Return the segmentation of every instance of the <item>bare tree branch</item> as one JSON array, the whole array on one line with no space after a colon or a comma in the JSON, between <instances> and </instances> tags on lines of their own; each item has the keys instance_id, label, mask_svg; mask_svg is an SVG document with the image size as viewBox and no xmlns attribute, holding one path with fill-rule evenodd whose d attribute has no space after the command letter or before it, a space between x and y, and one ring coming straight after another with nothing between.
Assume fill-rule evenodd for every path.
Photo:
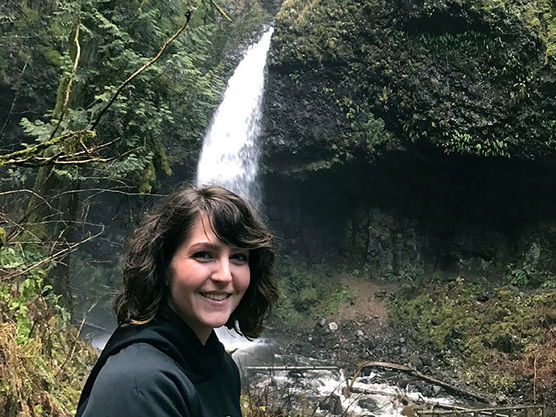
<instances>
[{"instance_id":1,"label":"bare tree branch","mask_svg":"<svg viewBox=\"0 0 556 417\"><path fill-rule=\"evenodd\" d=\"M192 9L188 9L185 14L186 19L184 23L163 45L157 54L145 64L142 66L126 79L117 89L112 98L100 112L97 117L91 125L91 129L95 129L102 117L106 111L115 101L121 92L130 82L158 60L168 47L187 27L191 19L192 13Z\"/></svg>"},{"instance_id":2,"label":"bare tree branch","mask_svg":"<svg viewBox=\"0 0 556 417\"><path fill-rule=\"evenodd\" d=\"M50 147L56 144L73 139L80 140L88 140L96 137L96 132L93 130L79 130L77 131L72 131L38 144L34 146L4 155L0 155L0 166L14 164L22 164L36 158L37 154Z\"/></svg>"},{"instance_id":3,"label":"bare tree branch","mask_svg":"<svg viewBox=\"0 0 556 417\"><path fill-rule=\"evenodd\" d=\"M76 77L77 70L80 58L81 50L79 41L80 25L80 17L79 15L80 11L78 11L78 15L74 37L74 41L76 49L74 61L70 77L67 83L64 99L62 106L60 110L60 114L57 125L51 134L50 139L54 137L60 126L62 122L67 111L69 100L71 94L71 90L73 82Z\"/></svg>"},{"instance_id":4,"label":"bare tree branch","mask_svg":"<svg viewBox=\"0 0 556 417\"><path fill-rule=\"evenodd\" d=\"M15 278L15 277L24 275L33 269L63 257L72 252L78 247L89 241L90 241L101 235L104 231L104 225L100 225L102 229L97 233L86 238L78 242L68 244L67 247L53 254L48 256L41 260L33 263L27 267L21 270L16 271L4 277L1 277L0 280L5 281Z\"/></svg>"},{"instance_id":5,"label":"bare tree branch","mask_svg":"<svg viewBox=\"0 0 556 417\"><path fill-rule=\"evenodd\" d=\"M229 21L232 22L232 20L224 10L217 4L216 4L215 0L210 0L211 3L224 18Z\"/></svg>"}]
</instances>

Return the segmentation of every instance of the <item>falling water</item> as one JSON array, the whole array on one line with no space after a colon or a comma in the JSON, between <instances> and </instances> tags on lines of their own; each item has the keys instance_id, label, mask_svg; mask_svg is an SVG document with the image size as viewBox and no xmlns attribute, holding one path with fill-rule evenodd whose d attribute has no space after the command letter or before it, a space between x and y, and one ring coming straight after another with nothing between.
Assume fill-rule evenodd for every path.
<instances>
[{"instance_id":1,"label":"falling water","mask_svg":"<svg viewBox=\"0 0 556 417\"><path fill-rule=\"evenodd\" d=\"M256 141L260 130L261 106L264 87L265 64L273 30L271 26L258 42L250 46L229 81L223 99L212 120L203 142L203 146L197 169L197 185L215 184L223 186L232 190L256 203L258 199L256 179L258 169L259 151ZM245 354L264 343L264 340L250 341L222 328L217 330L220 339L228 349L239 349L239 354Z\"/></svg>"},{"instance_id":2,"label":"falling water","mask_svg":"<svg viewBox=\"0 0 556 417\"><path fill-rule=\"evenodd\" d=\"M260 130L261 106L264 84L266 58L270 45L272 27L263 34L260 41L250 46L229 81L221 104L216 112L205 136L197 172L197 185L215 184L224 186L252 200L257 201L257 187L255 181L258 170L259 151L257 145L256 140Z\"/></svg>"}]
</instances>

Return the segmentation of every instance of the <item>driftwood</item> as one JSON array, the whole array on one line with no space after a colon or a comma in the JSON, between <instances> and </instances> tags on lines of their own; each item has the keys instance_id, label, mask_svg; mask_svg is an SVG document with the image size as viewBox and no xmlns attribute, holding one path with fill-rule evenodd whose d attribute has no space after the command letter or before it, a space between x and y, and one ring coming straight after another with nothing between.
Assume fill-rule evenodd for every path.
<instances>
[{"instance_id":1,"label":"driftwood","mask_svg":"<svg viewBox=\"0 0 556 417\"><path fill-rule=\"evenodd\" d=\"M445 388L447 391L478 400L485 403L489 402L488 398L461 388L454 385L423 374L412 368L407 366L393 363L370 361L366 361L359 363L357 369L348 385L348 390L354 392L353 384L356 378L360 373L363 368L370 367L376 367L397 370L411 375L415 377Z\"/></svg>"},{"instance_id":2,"label":"driftwood","mask_svg":"<svg viewBox=\"0 0 556 417\"><path fill-rule=\"evenodd\" d=\"M389 392L382 390L376 390L366 389L355 387L349 387L347 388L347 392L344 392L348 397L349 393L352 393L368 395L374 395L389 396L396 397L400 395L400 393L395 393Z\"/></svg>"},{"instance_id":3,"label":"driftwood","mask_svg":"<svg viewBox=\"0 0 556 417\"><path fill-rule=\"evenodd\" d=\"M447 405L440 403L426 401L426 400L422 398L416 400L412 399L408 399L409 403L400 412L403 416L410 417L419 417L421 412L426 414L435 413L445 413L445 411L436 412L435 409L440 409L449 410L449 413L457 412L464 413L472 411L466 408L454 405ZM395 393L385 391L364 389L355 387L344 388L344 395L349 396L350 393L354 393L368 395L377 395L398 397L402 399L407 398L405 395L399 392ZM454 417L451 415L447 415L447 417ZM425 407L431 407L429 408L423 408Z\"/></svg>"}]
</instances>

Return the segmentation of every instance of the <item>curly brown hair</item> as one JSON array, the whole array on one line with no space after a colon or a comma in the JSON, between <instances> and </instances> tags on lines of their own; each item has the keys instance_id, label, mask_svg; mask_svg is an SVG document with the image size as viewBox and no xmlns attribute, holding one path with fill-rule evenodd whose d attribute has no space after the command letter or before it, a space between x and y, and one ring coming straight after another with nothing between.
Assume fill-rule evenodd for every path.
<instances>
[{"instance_id":1,"label":"curly brown hair","mask_svg":"<svg viewBox=\"0 0 556 417\"><path fill-rule=\"evenodd\" d=\"M210 220L210 224L216 236L224 243L231 246L249 250L249 262L251 277L249 286L239 304L225 325L250 338L257 338L263 329L263 322L278 298L278 287L272 272L275 257L273 247L273 236L265 224L258 218L254 209L248 202L236 194L222 187L217 186L195 187L188 186L180 189L166 197L145 219L142 225L136 230L129 243L129 248L124 258L123 280L124 286L118 293L114 301L114 309L120 325L149 322L154 318L161 303L165 302L168 290L165 281L165 272L179 246L186 240L197 217L203 212Z\"/></svg>"}]
</instances>

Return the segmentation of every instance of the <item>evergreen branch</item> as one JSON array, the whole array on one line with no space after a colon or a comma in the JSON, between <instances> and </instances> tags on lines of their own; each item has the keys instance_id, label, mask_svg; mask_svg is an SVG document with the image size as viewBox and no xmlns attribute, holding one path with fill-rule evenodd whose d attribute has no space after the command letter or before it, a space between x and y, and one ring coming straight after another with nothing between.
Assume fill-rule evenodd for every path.
<instances>
[{"instance_id":1,"label":"evergreen branch","mask_svg":"<svg viewBox=\"0 0 556 417\"><path fill-rule=\"evenodd\" d=\"M33 158L37 158L37 154L50 147L56 144L76 138L80 140L89 139L96 137L96 132L92 130L76 130L48 140L31 147L0 156L0 166L12 164L19 164L27 162Z\"/></svg>"},{"instance_id":2,"label":"evergreen branch","mask_svg":"<svg viewBox=\"0 0 556 417\"><path fill-rule=\"evenodd\" d=\"M112 98L102 109L92 124L90 129L94 130L107 110L115 101L124 88L134 79L158 60L168 47L187 27L191 19L192 14L192 10L190 9L186 11L186 19L184 23L162 46L158 53L126 79L117 89Z\"/></svg>"},{"instance_id":3,"label":"evergreen branch","mask_svg":"<svg viewBox=\"0 0 556 417\"><path fill-rule=\"evenodd\" d=\"M210 0L211 2L211 3L223 17L230 22L232 22L232 20L228 15L215 1L216 0Z\"/></svg>"}]
</instances>

